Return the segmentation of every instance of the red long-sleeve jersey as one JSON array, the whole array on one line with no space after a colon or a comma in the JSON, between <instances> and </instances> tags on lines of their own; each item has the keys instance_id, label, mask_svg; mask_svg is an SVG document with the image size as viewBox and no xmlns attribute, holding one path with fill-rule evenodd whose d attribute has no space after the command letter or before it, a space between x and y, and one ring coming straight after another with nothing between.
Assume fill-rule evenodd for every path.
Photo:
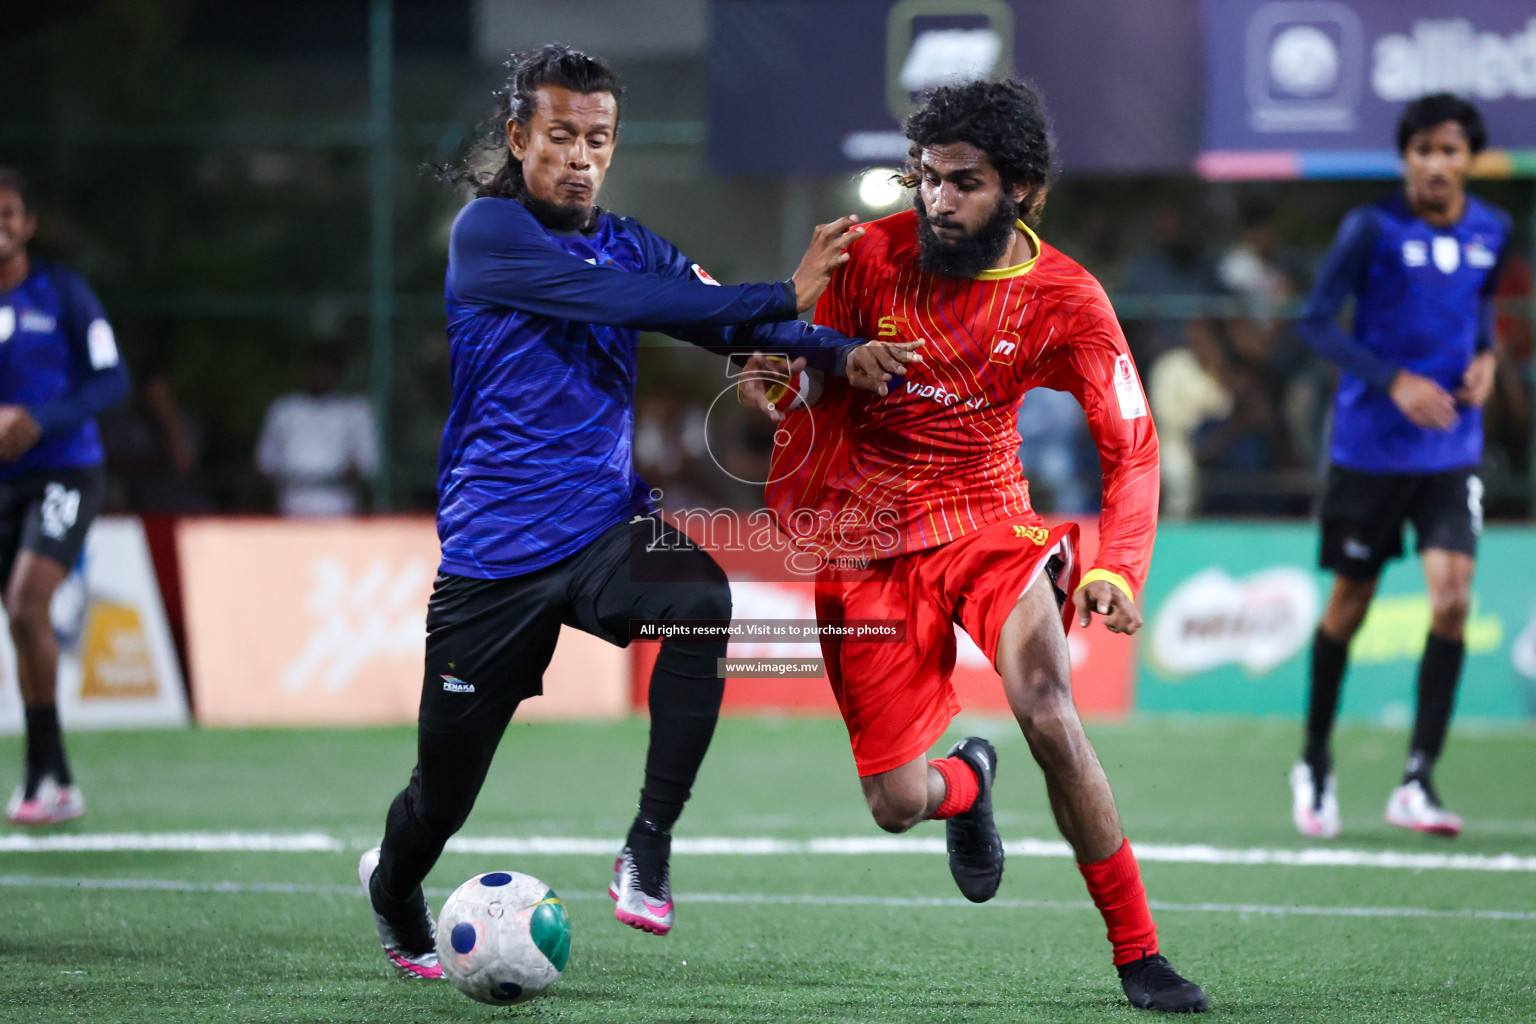
<instances>
[{"instance_id":1,"label":"red long-sleeve jersey","mask_svg":"<svg viewBox=\"0 0 1536 1024\"><path fill-rule=\"evenodd\" d=\"M962 280L925 273L919 265L916 213L909 211L871 223L817 306L816 321L851 336L894 341L925 340L922 357L884 398L830 378L821 403L789 414L777 439L766 497L781 528L799 545L830 557L888 557L938 546L989 524L1029 515L1032 509L1018 454L1017 416L1027 391L1037 386L1066 391L1079 399L1100 454L1103 477L1100 547L1093 567L1134 594L1145 580L1154 540L1159 490L1158 445L1147 402L1117 319L1100 284L1074 261L1032 236L1038 254L1027 263Z\"/></svg>"}]
</instances>

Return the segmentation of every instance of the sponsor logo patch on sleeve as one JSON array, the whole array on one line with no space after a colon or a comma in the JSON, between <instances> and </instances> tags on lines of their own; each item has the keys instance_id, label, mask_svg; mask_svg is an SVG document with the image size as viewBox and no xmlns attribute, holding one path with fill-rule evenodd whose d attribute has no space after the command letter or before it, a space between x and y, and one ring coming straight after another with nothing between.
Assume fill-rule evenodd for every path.
<instances>
[{"instance_id":1,"label":"sponsor logo patch on sleeve","mask_svg":"<svg viewBox=\"0 0 1536 1024\"><path fill-rule=\"evenodd\" d=\"M693 273L701 283L718 287L720 283L698 264L694 263L691 268Z\"/></svg>"},{"instance_id":2,"label":"sponsor logo patch on sleeve","mask_svg":"<svg viewBox=\"0 0 1536 1024\"><path fill-rule=\"evenodd\" d=\"M99 370L116 366L119 360L118 350L115 341L115 335L109 323L104 319L99 318L92 321L87 330L87 345L92 369Z\"/></svg>"},{"instance_id":3,"label":"sponsor logo patch on sleeve","mask_svg":"<svg viewBox=\"0 0 1536 1024\"><path fill-rule=\"evenodd\" d=\"M1146 416L1148 411L1145 398L1132 359L1128 354L1117 355L1115 366L1114 385L1122 418L1132 420Z\"/></svg>"}]
</instances>

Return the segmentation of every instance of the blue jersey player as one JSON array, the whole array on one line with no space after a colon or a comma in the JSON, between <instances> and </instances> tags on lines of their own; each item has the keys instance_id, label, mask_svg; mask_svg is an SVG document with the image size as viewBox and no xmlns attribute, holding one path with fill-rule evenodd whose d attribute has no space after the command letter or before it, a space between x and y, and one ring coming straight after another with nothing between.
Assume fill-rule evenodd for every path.
<instances>
[{"instance_id":1,"label":"blue jersey player","mask_svg":"<svg viewBox=\"0 0 1536 1024\"><path fill-rule=\"evenodd\" d=\"M1322 266L1299 325L1303 338L1342 370L1334 405L1329 471L1321 506L1321 565L1335 574L1331 596L1313 640L1305 751L1291 773L1294 824L1303 835L1331 838L1341 830L1329 747L1350 641L1366 616L1384 563L1403 554L1403 527L1411 521L1429 593L1432 620L1418 672L1416 719L1402 782L1388 799L1384 820L1393 825L1446 836L1459 835L1461 819L1444 808L1430 778L1445 739L1464 658L1464 637L1477 539L1482 527L1482 483L1477 475L1483 440L1481 407L1491 392L1494 367L1492 302L1512 224L1507 214L1464 191L1472 159L1485 146L1485 128L1476 107L1450 94L1435 94L1412 102L1401 116L1396 137L1406 172L1403 192L1349 214ZM1335 319L1348 296L1355 298L1353 330L1346 334Z\"/></svg>"},{"instance_id":2,"label":"blue jersey player","mask_svg":"<svg viewBox=\"0 0 1536 1024\"><path fill-rule=\"evenodd\" d=\"M82 816L85 805L66 758L56 708L57 641L48 610L54 592L78 560L89 525L101 507L104 492L103 451L93 417L125 397L128 382L110 326L95 295L80 276L63 267L31 260L26 248L37 226L21 176L0 168L0 583L14 647L26 726L26 774L6 806L6 819L14 825L46 825Z\"/></svg>"},{"instance_id":3,"label":"blue jersey player","mask_svg":"<svg viewBox=\"0 0 1536 1024\"><path fill-rule=\"evenodd\" d=\"M442 977L421 882L470 811L502 735L520 700L539 694L562 623L625 646L636 620L730 620L731 598L725 575L707 554L653 516L648 487L632 468L637 332L655 330L725 353L768 349L873 390L918 358L910 345L864 344L794 319L815 303L854 237L850 217L820 229L791 281L722 287L658 234L595 205L618 135L619 80L603 63L563 47L548 46L513 57L497 139L487 154L499 169L489 178L464 172L479 196L461 211L452 229L446 287L453 397L440 448L438 526L443 556L429 607L416 769L389 809L382 846L366 852L358 867L388 960L404 977ZM726 641L664 641L650 681L651 736L638 812L617 860L611 892L619 921L659 935L674 923L668 868L671 836L713 733L723 692L717 669Z\"/></svg>"}]
</instances>

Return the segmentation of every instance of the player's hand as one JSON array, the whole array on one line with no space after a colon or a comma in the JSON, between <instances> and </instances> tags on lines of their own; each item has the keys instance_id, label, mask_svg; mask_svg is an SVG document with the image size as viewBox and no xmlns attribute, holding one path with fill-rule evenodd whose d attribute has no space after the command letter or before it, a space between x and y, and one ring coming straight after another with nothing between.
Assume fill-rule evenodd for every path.
<instances>
[{"instance_id":1,"label":"player's hand","mask_svg":"<svg viewBox=\"0 0 1536 1024\"><path fill-rule=\"evenodd\" d=\"M16 405L0 405L0 462L13 462L19 459L37 443L41 436L41 427L24 406Z\"/></svg>"},{"instance_id":2,"label":"player's hand","mask_svg":"<svg viewBox=\"0 0 1536 1024\"><path fill-rule=\"evenodd\" d=\"M849 383L856 388L874 391L882 397L888 394L888 383L894 375L905 375L908 365L924 362L922 355L916 350L926 343L920 339L912 342L889 342L871 341L851 351L847 358L845 370Z\"/></svg>"},{"instance_id":3,"label":"player's hand","mask_svg":"<svg viewBox=\"0 0 1536 1024\"><path fill-rule=\"evenodd\" d=\"M1481 353L1474 358L1463 377L1462 387L1455 392L1455 398L1460 404L1474 408L1481 408L1491 395L1494 384L1497 358L1494 352L1490 350Z\"/></svg>"},{"instance_id":4,"label":"player's hand","mask_svg":"<svg viewBox=\"0 0 1536 1024\"><path fill-rule=\"evenodd\" d=\"M784 414L769 400L768 391L775 386L789 385L805 367L807 361L802 357L790 362L781 356L766 356L760 352L754 352L743 367L737 385L738 400L748 408L763 412L772 422L777 423L784 419Z\"/></svg>"},{"instance_id":5,"label":"player's hand","mask_svg":"<svg viewBox=\"0 0 1536 1024\"><path fill-rule=\"evenodd\" d=\"M1134 601L1114 584L1101 579L1080 587L1073 596L1080 626L1087 627L1091 624L1092 614L1096 613L1104 617L1104 623L1110 631L1130 635L1141 628L1143 621Z\"/></svg>"},{"instance_id":6,"label":"player's hand","mask_svg":"<svg viewBox=\"0 0 1536 1024\"><path fill-rule=\"evenodd\" d=\"M1389 389L1390 398L1410 421L1423 428L1444 431L1450 430L1457 423L1458 415L1454 398L1435 381L1407 370L1400 370L1393 379Z\"/></svg>"},{"instance_id":7,"label":"player's hand","mask_svg":"<svg viewBox=\"0 0 1536 1024\"><path fill-rule=\"evenodd\" d=\"M850 259L845 249L864 234L864 228L855 226L858 219L855 215L848 215L828 224L818 225L814 230L811 243L791 281L795 289L798 311L802 313L811 309L829 284L832 273Z\"/></svg>"}]
</instances>

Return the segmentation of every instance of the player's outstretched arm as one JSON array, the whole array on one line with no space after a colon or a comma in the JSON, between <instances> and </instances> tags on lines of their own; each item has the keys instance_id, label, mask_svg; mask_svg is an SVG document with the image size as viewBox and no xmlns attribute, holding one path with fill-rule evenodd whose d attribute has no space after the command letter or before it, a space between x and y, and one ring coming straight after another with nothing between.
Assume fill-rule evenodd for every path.
<instances>
[{"instance_id":1,"label":"player's outstretched arm","mask_svg":"<svg viewBox=\"0 0 1536 1024\"><path fill-rule=\"evenodd\" d=\"M717 287L685 262L678 268L655 251L665 246L665 255L684 259L671 245L635 223L631 226L650 253L644 272L630 272L592 264L560 248L520 204L504 200L479 199L467 205L457 216L450 237L448 288L459 301L513 309L552 318L673 333L668 325L715 326L794 320L797 288L787 281Z\"/></svg>"},{"instance_id":2,"label":"player's outstretched arm","mask_svg":"<svg viewBox=\"0 0 1536 1024\"><path fill-rule=\"evenodd\" d=\"M806 370L806 361L802 356L792 362L782 355L753 352L741 369L737 385L738 400L745 406L762 412L774 422L780 422L790 408L814 406L820 398L823 386L820 374ZM851 386L886 396L892 375L905 375L908 365L924 361L917 349L925 342L919 341L902 343L869 342L848 350L843 374Z\"/></svg>"},{"instance_id":3,"label":"player's outstretched arm","mask_svg":"<svg viewBox=\"0 0 1536 1024\"><path fill-rule=\"evenodd\" d=\"M782 356L753 352L741 369L737 382L737 397L743 406L763 413L774 423L782 422L788 408L813 406L820 397L822 389L819 374L806 372L804 357L790 361Z\"/></svg>"},{"instance_id":4,"label":"player's outstretched arm","mask_svg":"<svg viewBox=\"0 0 1536 1024\"><path fill-rule=\"evenodd\" d=\"M892 342L870 341L849 353L845 373L851 385L866 390L871 390L883 397L889 393L888 383L896 376L906 375L908 365L924 362L918 349L926 343L923 339L910 342Z\"/></svg>"},{"instance_id":5,"label":"player's outstretched arm","mask_svg":"<svg viewBox=\"0 0 1536 1024\"><path fill-rule=\"evenodd\" d=\"M812 241L790 281L795 289L798 312L803 313L812 309L830 282L833 272L849 262L848 246L863 236L865 229L856 226L858 218L852 214L829 223L817 226L813 232Z\"/></svg>"}]
</instances>

